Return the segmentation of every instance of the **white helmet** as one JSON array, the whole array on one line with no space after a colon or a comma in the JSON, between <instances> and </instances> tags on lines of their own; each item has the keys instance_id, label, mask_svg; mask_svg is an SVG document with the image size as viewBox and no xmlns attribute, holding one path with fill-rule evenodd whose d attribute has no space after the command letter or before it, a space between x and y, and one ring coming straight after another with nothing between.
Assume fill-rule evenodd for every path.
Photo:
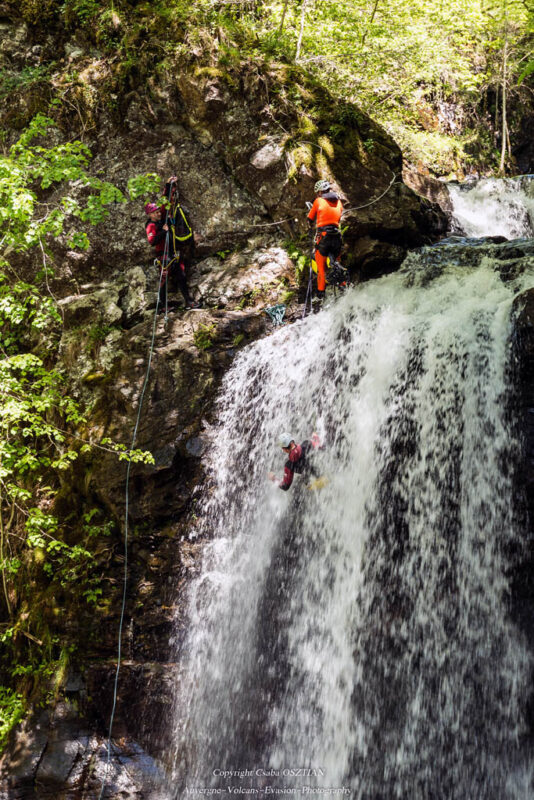
<instances>
[{"instance_id":1,"label":"white helmet","mask_svg":"<svg viewBox=\"0 0 534 800\"><path fill-rule=\"evenodd\" d=\"M315 194L324 192L330 189L331 185L329 181L324 179L321 179L316 182L314 186L314 190Z\"/></svg>"},{"instance_id":2,"label":"white helmet","mask_svg":"<svg viewBox=\"0 0 534 800\"><path fill-rule=\"evenodd\" d=\"M279 435L278 440L279 446L282 448L288 448L293 440L294 442L294 438L290 433L284 432Z\"/></svg>"}]
</instances>

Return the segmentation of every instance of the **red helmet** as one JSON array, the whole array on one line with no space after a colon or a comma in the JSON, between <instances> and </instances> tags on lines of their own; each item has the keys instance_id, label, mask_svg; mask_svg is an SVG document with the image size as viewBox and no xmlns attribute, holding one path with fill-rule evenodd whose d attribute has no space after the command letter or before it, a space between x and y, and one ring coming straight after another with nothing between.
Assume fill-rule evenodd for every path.
<instances>
[{"instance_id":1,"label":"red helmet","mask_svg":"<svg viewBox=\"0 0 534 800\"><path fill-rule=\"evenodd\" d=\"M145 213L148 215L159 210L159 208L157 204L153 202L149 202L151 203L147 203L144 207Z\"/></svg>"}]
</instances>

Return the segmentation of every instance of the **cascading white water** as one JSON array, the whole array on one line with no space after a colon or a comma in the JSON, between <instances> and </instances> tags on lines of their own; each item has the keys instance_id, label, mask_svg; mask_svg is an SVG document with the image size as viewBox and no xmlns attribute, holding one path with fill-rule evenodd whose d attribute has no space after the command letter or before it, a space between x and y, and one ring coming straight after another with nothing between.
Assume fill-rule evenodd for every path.
<instances>
[{"instance_id":1,"label":"cascading white water","mask_svg":"<svg viewBox=\"0 0 534 800\"><path fill-rule=\"evenodd\" d=\"M190 631L181 655L182 673L176 699L176 798L208 793L345 796L373 800L445 798L451 800L526 798L520 791L525 708L532 663L527 646L508 616L509 570L521 547L521 531L512 509L513 466L517 445L510 413L509 365L510 311L516 290L534 286L533 272L503 282L491 250L480 249L474 266L462 266L439 246L410 255L398 274L353 289L322 313L283 329L242 351L224 381L209 460L214 486L203 507L202 530L207 535L202 571L190 589ZM286 429L300 442L317 429L325 446L316 458L316 470L329 479L325 488L310 490L310 477L297 476L288 493L267 481L267 470L282 472L284 460L276 439ZM286 774L304 767L306 774Z\"/></svg>"},{"instance_id":2,"label":"cascading white water","mask_svg":"<svg viewBox=\"0 0 534 800\"><path fill-rule=\"evenodd\" d=\"M459 231L470 237L503 236L508 239L533 236L534 232L534 181L530 175L516 178L504 179L489 178L470 184L449 184L448 188L453 206L452 222L454 231Z\"/></svg>"}]
</instances>

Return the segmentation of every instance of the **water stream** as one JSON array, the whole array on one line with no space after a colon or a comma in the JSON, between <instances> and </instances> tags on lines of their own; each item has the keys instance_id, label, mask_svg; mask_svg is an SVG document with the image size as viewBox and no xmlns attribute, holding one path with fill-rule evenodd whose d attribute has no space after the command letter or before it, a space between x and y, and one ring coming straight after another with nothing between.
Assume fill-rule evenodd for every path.
<instances>
[{"instance_id":1,"label":"water stream","mask_svg":"<svg viewBox=\"0 0 534 800\"><path fill-rule=\"evenodd\" d=\"M450 184L448 188L453 206L452 226L454 231L459 231L471 237L502 236L508 239L531 236L534 229L534 182L531 175L516 178L500 179L491 178L465 184Z\"/></svg>"},{"instance_id":2,"label":"water stream","mask_svg":"<svg viewBox=\"0 0 534 800\"><path fill-rule=\"evenodd\" d=\"M514 470L520 448L514 421L510 355L511 307L517 292L534 286L534 259L506 252L507 245L455 241L410 254L399 273L351 289L322 312L281 330L241 351L223 383L208 461L213 485L203 506L199 534L206 537L202 570L190 588L190 631L179 657L183 666L176 698L174 772L177 798L210 794L262 796L340 796L370 800L458 800L524 798L533 797L525 739L533 655L510 616L510 575L525 546L525 530L514 504ZM316 430L325 444L315 463L328 485L313 491L307 478L298 476L287 493L266 479L268 470L283 472L284 456L277 444L278 433L287 429L299 443ZM466 197L485 213L478 191L453 194L456 221L470 237ZM525 215L507 230L530 234ZM485 234L498 233L490 214ZM528 212L532 202L525 190L522 202Z\"/></svg>"}]
</instances>

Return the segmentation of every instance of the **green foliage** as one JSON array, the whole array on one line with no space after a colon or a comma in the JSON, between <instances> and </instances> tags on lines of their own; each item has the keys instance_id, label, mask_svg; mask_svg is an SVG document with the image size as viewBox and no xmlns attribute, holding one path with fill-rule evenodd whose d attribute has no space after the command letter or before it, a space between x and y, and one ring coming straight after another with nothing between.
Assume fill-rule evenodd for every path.
<instances>
[{"instance_id":1,"label":"green foliage","mask_svg":"<svg viewBox=\"0 0 534 800\"><path fill-rule=\"evenodd\" d=\"M300 285L307 277L307 272L310 266L310 256L305 254L302 249L301 245L292 240L288 240L283 244L288 255L295 264L295 273L297 281Z\"/></svg>"},{"instance_id":2,"label":"green foliage","mask_svg":"<svg viewBox=\"0 0 534 800\"><path fill-rule=\"evenodd\" d=\"M96 225L109 215L109 205L127 201L122 192L111 184L89 175L86 170L91 154L89 148L80 141L68 142L49 147L36 143L54 134L54 123L42 114L38 114L5 156L0 156L0 228L3 243L19 252L23 252L63 233L66 222L69 217ZM51 207L39 199L38 193L65 182L69 183L71 192L63 196L58 204ZM72 190L77 187L88 187L89 193L84 203L77 198ZM83 235L71 238L71 244L86 249L87 237Z\"/></svg>"},{"instance_id":3,"label":"green foliage","mask_svg":"<svg viewBox=\"0 0 534 800\"><path fill-rule=\"evenodd\" d=\"M70 25L80 24L84 25L101 13L101 4L96 0L66 0L63 4L60 9L65 18L67 24Z\"/></svg>"},{"instance_id":4,"label":"green foliage","mask_svg":"<svg viewBox=\"0 0 534 800\"><path fill-rule=\"evenodd\" d=\"M17 4L23 19L33 25L48 23L56 17L57 9L57 4L56 0L21 0Z\"/></svg>"},{"instance_id":5,"label":"green foliage","mask_svg":"<svg viewBox=\"0 0 534 800\"><path fill-rule=\"evenodd\" d=\"M95 354L102 342L104 342L106 338L115 328L110 325L96 323L91 325L87 333L87 343L86 348L89 353Z\"/></svg>"},{"instance_id":6,"label":"green foliage","mask_svg":"<svg viewBox=\"0 0 534 800\"><path fill-rule=\"evenodd\" d=\"M155 462L153 457L150 452L137 449L130 450L123 444L114 442L114 441L108 438L103 438L101 444L106 445L111 451L117 453L119 461L130 461L133 463L139 463L154 464Z\"/></svg>"},{"instance_id":7,"label":"green foliage","mask_svg":"<svg viewBox=\"0 0 534 800\"><path fill-rule=\"evenodd\" d=\"M21 344L30 348L36 337L45 338L49 347L54 339L57 324L61 321L53 299L49 297L43 297L34 285L21 281L9 284L5 273L0 272L0 321L3 333L2 346L6 355L13 356L19 353ZM30 358L26 360L26 365L37 363ZM14 362L5 362L20 365L20 358ZM7 262L3 262L4 267L8 266ZM0 260L0 270L3 265Z\"/></svg>"},{"instance_id":8,"label":"green foliage","mask_svg":"<svg viewBox=\"0 0 534 800\"><path fill-rule=\"evenodd\" d=\"M18 693L4 686L0 686L0 751L5 745L10 732L18 723L23 717L26 705L22 696Z\"/></svg>"},{"instance_id":9,"label":"green foliage","mask_svg":"<svg viewBox=\"0 0 534 800\"><path fill-rule=\"evenodd\" d=\"M527 77L534 73L534 60L528 62L521 72L518 79L518 85L522 83Z\"/></svg>"},{"instance_id":10,"label":"green foliage","mask_svg":"<svg viewBox=\"0 0 534 800\"><path fill-rule=\"evenodd\" d=\"M74 220L81 226L95 225L105 219L110 205L127 200L115 186L86 172L91 153L79 140L58 144L59 135L48 118L39 115L0 158L0 246L4 246L4 256L0 258L0 325L3 334L0 349L0 603L1 677L14 685L0 694L0 740L18 720L24 706L21 697L45 679L60 683L73 647L53 631L57 597L68 598L76 607L99 608L104 604L101 561L102 541L115 527L98 509L87 510L83 516L60 514L57 505L65 480L63 476L80 456L93 448L76 433L86 422L79 404L69 395L66 378L54 365L63 322L48 288L53 262L49 239L62 235ZM25 253L35 247L44 263L33 284L19 279L10 261L12 252ZM100 447L125 461L154 463L151 454L107 440ZM88 331L87 344L94 351L112 329L97 323ZM131 179L129 189L130 196L140 196L155 184L151 175ZM88 236L83 229L64 239L68 246L88 247Z\"/></svg>"},{"instance_id":11,"label":"green foliage","mask_svg":"<svg viewBox=\"0 0 534 800\"><path fill-rule=\"evenodd\" d=\"M296 294L297 293L293 290L286 290L282 295L280 299L280 303L285 305L288 306L294 298Z\"/></svg>"},{"instance_id":12,"label":"green foliage","mask_svg":"<svg viewBox=\"0 0 534 800\"><path fill-rule=\"evenodd\" d=\"M98 508L93 508L83 515L83 528L86 535L89 539L95 537L106 536L110 536L114 528L114 524L111 520L104 523L99 523L97 519L101 516L101 512Z\"/></svg>"},{"instance_id":13,"label":"green foliage","mask_svg":"<svg viewBox=\"0 0 534 800\"><path fill-rule=\"evenodd\" d=\"M14 73L7 70L0 70L0 99L4 98L12 92L18 90L23 91L47 79L54 64L48 64L46 65L26 66L19 72Z\"/></svg>"},{"instance_id":14,"label":"green foliage","mask_svg":"<svg viewBox=\"0 0 534 800\"><path fill-rule=\"evenodd\" d=\"M161 180L159 176L154 173L146 173L148 174L131 177L128 181L128 192L132 200L149 197L159 192Z\"/></svg>"},{"instance_id":15,"label":"green foliage","mask_svg":"<svg viewBox=\"0 0 534 800\"><path fill-rule=\"evenodd\" d=\"M216 326L213 324L206 325L201 323L194 334L194 343L199 350L206 350L212 347L215 340Z\"/></svg>"}]
</instances>

